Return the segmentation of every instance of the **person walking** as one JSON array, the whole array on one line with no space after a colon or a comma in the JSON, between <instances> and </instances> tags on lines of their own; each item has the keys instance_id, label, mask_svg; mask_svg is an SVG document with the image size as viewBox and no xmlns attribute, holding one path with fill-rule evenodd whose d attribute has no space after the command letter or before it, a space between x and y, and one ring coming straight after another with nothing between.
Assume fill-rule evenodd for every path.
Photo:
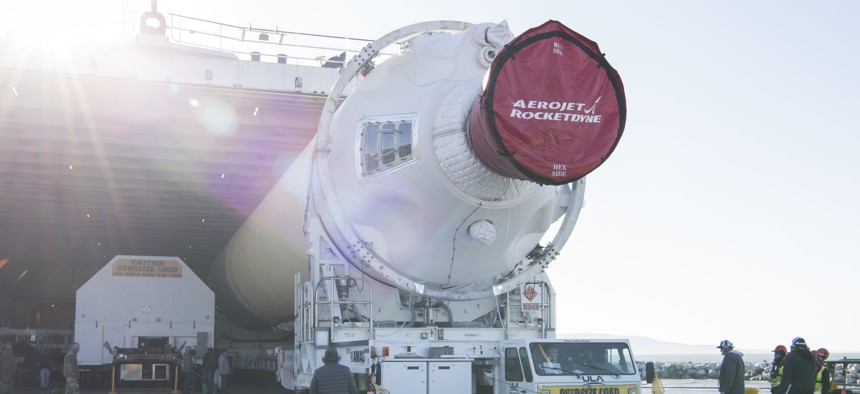
<instances>
[{"instance_id":1,"label":"person walking","mask_svg":"<svg viewBox=\"0 0 860 394\"><path fill-rule=\"evenodd\" d=\"M10 394L14 385L14 380L17 369L17 363L13 351L12 343L8 343L0 346L0 394Z\"/></svg>"},{"instance_id":2,"label":"person walking","mask_svg":"<svg viewBox=\"0 0 860 394\"><path fill-rule=\"evenodd\" d=\"M815 393L824 394L829 394L831 386L831 380L830 371L824 363L831 353L825 348L818 348L817 353L816 379L815 386Z\"/></svg>"},{"instance_id":3,"label":"person walking","mask_svg":"<svg viewBox=\"0 0 860 394\"><path fill-rule=\"evenodd\" d=\"M214 394L215 390L214 383L214 377L215 371L218 367L218 360L213 348L209 348L203 357L203 371L204 373L203 394Z\"/></svg>"},{"instance_id":4,"label":"person walking","mask_svg":"<svg viewBox=\"0 0 860 394\"><path fill-rule=\"evenodd\" d=\"M50 378L50 373L53 366L52 360L47 350L43 349L39 354L39 358L37 362L40 375L40 385L43 390L49 388Z\"/></svg>"},{"instance_id":5,"label":"person walking","mask_svg":"<svg viewBox=\"0 0 860 394\"><path fill-rule=\"evenodd\" d=\"M182 358L181 368L182 374L182 394L190 394L192 390L194 381L194 357L196 353L194 349L190 349L185 352Z\"/></svg>"},{"instance_id":6,"label":"person walking","mask_svg":"<svg viewBox=\"0 0 860 394\"><path fill-rule=\"evenodd\" d=\"M724 340L716 347L719 348L723 357L719 373L719 392L722 394L744 394L745 387L744 380L745 367L741 352L734 350L734 346L732 342L728 340Z\"/></svg>"},{"instance_id":7,"label":"person walking","mask_svg":"<svg viewBox=\"0 0 860 394\"><path fill-rule=\"evenodd\" d=\"M64 358L63 372L66 382L65 394L77 394L80 392L79 377L79 371L77 358L77 354L80 348L80 344L76 342L71 345Z\"/></svg>"},{"instance_id":8,"label":"person walking","mask_svg":"<svg viewBox=\"0 0 860 394\"><path fill-rule=\"evenodd\" d=\"M783 376L777 391L772 394L813 394L815 387L815 366L816 362L805 341L802 337L797 337L792 340L789 352L784 361Z\"/></svg>"},{"instance_id":9,"label":"person walking","mask_svg":"<svg viewBox=\"0 0 860 394\"><path fill-rule=\"evenodd\" d=\"M773 351L774 357L772 364L770 375L771 379L771 392L774 393L777 389L780 384L783 374L783 365L785 357L787 353L787 348L783 345L777 345Z\"/></svg>"},{"instance_id":10,"label":"person walking","mask_svg":"<svg viewBox=\"0 0 860 394\"><path fill-rule=\"evenodd\" d=\"M230 359L227 354L227 349L223 349L219 358L218 359L218 368L220 379L220 383L218 387L221 393L226 393L226 387L228 383L231 373Z\"/></svg>"},{"instance_id":11,"label":"person walking","mask_svg":"<svg viewBox=\"0 0 860 394\"><path fill-rule=\"evenodd\" d=\"M322 360L324 365L315 370L310 386L309 394L358 394L355 382L353 378L351 370L347 367L339 364L340 357L333 346L329 346L325 352Z\"/></svg>"}]
</instances>

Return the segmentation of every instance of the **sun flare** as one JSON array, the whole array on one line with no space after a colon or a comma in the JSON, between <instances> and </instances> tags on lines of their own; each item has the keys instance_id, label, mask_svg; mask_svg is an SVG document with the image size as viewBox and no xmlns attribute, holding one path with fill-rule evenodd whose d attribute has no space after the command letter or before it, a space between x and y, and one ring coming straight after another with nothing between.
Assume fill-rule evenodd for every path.
<instances>
[{"instance_id":1,"label":"sun flare","mask_svg":"<svg viewBox=\"0 0 860 394\"><path fill-rule=\"evenodd\" d=\"M134 33L136 18L142 9L132 9L129 1L106 1L102 0L74 1L31 0L29 1L17 1L6 5L4 12L0 19L1 35L19 40L45 42L63 42L74 39L85 38L90 39L128 37ZM135 8L140 8L135 1Z\"/></svg>"}]
</instances>

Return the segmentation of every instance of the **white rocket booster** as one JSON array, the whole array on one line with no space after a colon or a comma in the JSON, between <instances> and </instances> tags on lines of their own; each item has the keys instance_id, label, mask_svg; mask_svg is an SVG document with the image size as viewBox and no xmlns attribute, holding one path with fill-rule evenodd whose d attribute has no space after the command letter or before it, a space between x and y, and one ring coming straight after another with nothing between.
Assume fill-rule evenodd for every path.
<instances>
[{"instance_id":1,"label":"white rocket booster","mask_svg":"<svg viewBox=\"0 0 860 394\"><path fill-rule=\"evenodd\" d=\"M358 271L410 292L446 299L476 299L509 289L518 273L537 274L555 257L569 235L582 201L584 176L604 161L614 148L624 128L624 95L620 80L593 43L553 20L514 39L506 23L471 25L458 22L429 22L400 29L369 45L347 64L323 111L317 136L304 150L218 256L210 276L220 307L235 317L274 320L290 319L293 315L293 274L307 275L310 257L323 260L339 253ZM565 225L546 248L538 246L553 222L564 217ZM401 52L374 66L380 51L398 41ZM312 226L320 226L325 236L308 240Z\"/></svg>"}]
</instances>

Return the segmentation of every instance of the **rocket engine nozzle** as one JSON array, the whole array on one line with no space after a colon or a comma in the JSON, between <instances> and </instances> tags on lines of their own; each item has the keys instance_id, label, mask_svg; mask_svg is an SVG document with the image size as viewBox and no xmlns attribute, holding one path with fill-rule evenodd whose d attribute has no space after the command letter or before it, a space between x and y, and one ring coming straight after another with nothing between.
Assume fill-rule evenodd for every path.
<instances>
[{"instance_id":1,"label":"rocket engine nozzle","mask_svg":"<svg viewBox=\"0 0 860 394\"><path fill-rule=\"evenodd\" d=\"M580 179L602 164L614 150L623 132L626 118L626 101L620 76L607 62L596 43L571 30L559 22L551 20L538 27L530 29L512 41L498 54L489 71L483 92L475 98L469 120L469 137L476 154L484 164L497 173L513 178L533 181L542 184L561 185Z\"/></svg>"}]
</instances>

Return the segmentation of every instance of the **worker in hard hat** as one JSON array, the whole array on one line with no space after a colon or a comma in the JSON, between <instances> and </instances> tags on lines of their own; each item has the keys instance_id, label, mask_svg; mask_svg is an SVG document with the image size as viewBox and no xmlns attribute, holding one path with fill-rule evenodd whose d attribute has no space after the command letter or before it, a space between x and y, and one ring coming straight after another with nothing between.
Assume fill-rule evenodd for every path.
<instances>
[{"instance_id":1,"label":"worker in hard hat","mask_svg":"<svg viewBox=\"0 0 860 394\"><path fill-rule=\"evenodd\" d=\"M783 366L784 360L788 351L784 345L778 345L773 349L774 356L773 360L770 375L771 379L771 392L775 392L779 386L783 375Z\"/></svg>"},{"instance_id":2,"label":"worker in hard hat","mask_svg":"<svg viewBox=\"0 0 860 394\"><path fill-rule=\"evenodd\" d=\"M815 380L815 367L816 363L805 340L801 337L797 337L792 340L789 352L786 357L784 363L783 375L779 388L771 394L811 394L814 392Z\"/></svg>"},{"instance_id":3,"label":"worker in hard hat","mask_svg":"<svg viewBox=\"0 0 860 394\"><path fill-rule=\"evenodd\" d=\"M830 372L824 363L831 353L825 348L820 348L812 354L817 355L815 393L828 394L830 390L831 379Z\"/></svg>"}]
</instances>

